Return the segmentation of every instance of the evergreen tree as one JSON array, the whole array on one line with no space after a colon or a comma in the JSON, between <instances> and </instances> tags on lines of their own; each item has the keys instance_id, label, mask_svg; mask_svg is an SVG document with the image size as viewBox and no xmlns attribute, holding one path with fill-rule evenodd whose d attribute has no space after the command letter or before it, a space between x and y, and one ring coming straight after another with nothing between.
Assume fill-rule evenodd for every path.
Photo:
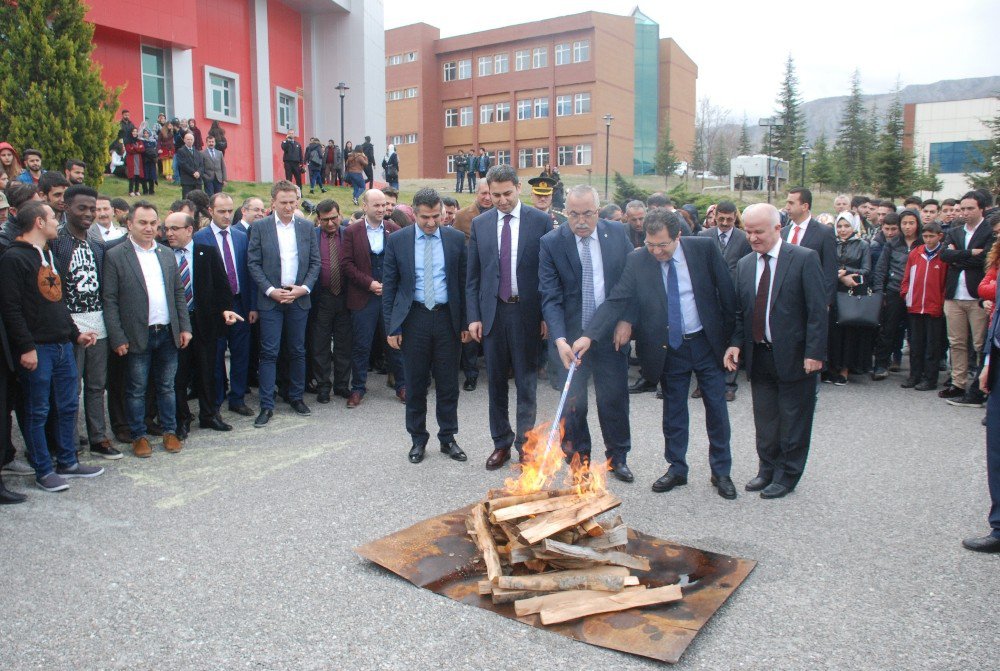
<instances>
[{"instance_id":1,"label":"evergreen tree","mask_svg":"<svg viewBox=\"0 0 1000 671\"><path fill-rule=\"evenodd\" d=\"M666 184L670 177L679 166L681 162L676 152L676 148L670 136L670 132L669 113L664 118L662 126L663 128L658 145L654 160L655 173L664 177Z\"/></svg>"},{"instance_id":2,"label":"evergreen tree","mask_svg":"<svg viewBox=\"0 0 1000 671\"><path fill-rule=\"evenodd\" d=\"M710 171L720 177L729 175L730 171L730 158L722 147L717 147L713 155Z\"/></svg>"},{"instance_id":3,"label":"evergreen tree","mask_svg":"<svg viewBox=\"0 0 1000 671\"><path fill-rule=\"evenodd\" d=\"M872 184L877 194L882 197L893 198L909 195L916 189L913 154L903 149L903 107L900 96L900 90L898 84L894 96L887 113L886 123L871 161Z\"/></svg>"},{"instance_id":4,"label":"evergreen tree","mask_svg":"<svg viewBox=\"0 0 1000 671\"><path fill-rule=\"evenodd\" d=\"M828 147L825 135L821 134L817 139L814 145L810 169L810 178L819 186L819 190L823 190L824 186L829 187L835 182L835 171L834 160Z\"/></svg>"},{"instance_id":5,"label":"evergreen tree","mask_svg":"<svg viewBox=\"0 0 1000 671\"><path fill-rule=\"evenodd\" d=\"M81 0L33 0L29 2L0 2L0 24L5 28L0 33L0 100L4 106L0 118L0 136L21 150L30 147L41 150L46 169L61 170L66 159L76 158L88 163L87 181L95 185L100 183L109 155L109 146L116 133L115 115L119 90L108 91L93 60L93 25L84 21L87 8Z\"/></svg>"},{"instance_id":6,"label":"evergreen tree","mask_svg":"<svg viewBox=\"0 0 1000 671\"><path fill-rule=\"evenodd\" d=\"M704 134L700 129L696 127L694 146L692 154L692 158L690 166L691 170L698 171L703 171L708 169L708 162L707 149L705 141Z\"/></svg>"},{"instance_id":7,"label":"evergreen tree","mask_svg":"<svg viewBox=\"0 0 1000 671\"><path fill-rule=\"evenodd\" d=\"M774 155L786 161L793 162L800 159L799 147L804 144L806 133L804 116L799 108L801 103L798 91L798 82L792 58L789 54L786 63L784 78L777 99L776 117L783 121L783 126L773 128L773 141Z\"/></svg>"},{"instance_id":8,"label":"evergreen tree","mask_svg":"<svg viewBox=\"0 0 1000 671\"><path fill-rule=\"evenodd\" d=\"M738 148L738 155L744 156L748 156L752 154L752 150L749 137L749 132L747 118L746 114L744 112L743 120Z\"/></svg>"},{"instance_id":9,"label":"evergreen tree","mask_svg":"<svg viewBox=\"0 0 1000 671\"><path fill-rule=\"evenodd\" d=\"M639 187L632 181L626 178L619 172L615 171L613 179L615 187L612 198L613 202L617 203L620 207L624 208L627 203L633 200L640 200L645 202L650 197L650 192L644 190Z\"/></svg>"},{"instance_id":10,"label":"evergreen tree","mask_svg":"<svg viewBox=\"0 0 1000 671\"><path fill-rule=\"evenodd\" d=\"M880 115L878 110L877 103L873 102L865 126L865 141L863 145L861 183L864 191L874 191L874 159L880 143L881 131Z\"/></svg>"},{"instance_id":11,"label":"evergreen tree","mask_svg":"<svg viewBox=\"0 0 1000 671\"><path fill-rule=\"evenodd\" d=\"M851 90L844 107L837 139L837 147L838 181L855 192L862 191L867 184L865 161L868 147L869 135L864 114L864 107L860 83L860 71L855 70L851 80Z\"/></svg>"},{"instance_id":12,"label":"evergreen tree","mask_svg":"<svg viewBox=\"0 0 1000 671\"><path fill-rule=\"evenodd\" d=\"M966 178L971 188L976 189L988 189L995 197L1000 194L1000 113L992 119L983 122L992 131L990 140L979 143L975 148L979 154L979 160L975 161L977 173L966 173Z\"/></svg>"}]
</instances>

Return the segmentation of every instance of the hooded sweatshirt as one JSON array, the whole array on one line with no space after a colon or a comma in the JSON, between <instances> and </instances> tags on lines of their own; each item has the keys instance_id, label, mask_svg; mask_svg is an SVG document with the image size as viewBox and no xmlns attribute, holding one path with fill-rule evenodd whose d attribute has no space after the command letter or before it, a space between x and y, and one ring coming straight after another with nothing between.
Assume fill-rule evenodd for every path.
<instances>
[{"instance_id":1,"label":"hooded sweatshirt","mask_svg":"<svg viewBox=\"0 0 1000 671\"><path fill-rule=\"evenodd\" d=\"M80 334L63 299L62 281L55 269L54 258L51 251L43 251L22 240L15 240L0 260L0 285L5 288L0 294L0 312L7 330L12 354L18 356L35 349L37 344L54 344L74 342Z\"/></svg>"}]
</instances>

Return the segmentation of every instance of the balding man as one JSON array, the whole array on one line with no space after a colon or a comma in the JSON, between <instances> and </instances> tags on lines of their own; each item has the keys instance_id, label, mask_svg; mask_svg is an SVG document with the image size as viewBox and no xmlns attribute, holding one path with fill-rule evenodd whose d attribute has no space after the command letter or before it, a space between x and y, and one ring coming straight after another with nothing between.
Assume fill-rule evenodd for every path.
<instances>
[{"instance_id":1,"label":"balding man","mask_svg":"<svg viewBox=\"0 0 1000 671\"><path fill-rule=\"evenodd\" d=\"M177 162L177 172L180 176L180 181L182 188L182 197L186 198L188 193L202 187L202 180L204 169L204 157L195 147L195 137L193 133L188 132L183 135L183 146L176 152Z\"/></svg>"},{"instance_id":2,"label":"balding man","mask_svg":"<svg viewBox=\"0 0 1000 671\"><path fill-rule=\"evenodd\" d=\"M851 206L851 198L846 194L839 194L834 200L835 215L850 210Z\"/></svg>"},{"instance_id":3,"label":"balding man","mask_svg":"<svg viewBox=\"0 0 1000 671\"><path fill-rule=\"evenodd\" d=\"M818 254L812 249L782 241L779 212L770 204L756 204L748 207L743 214L744 225L753 253L742 258L737 266L737 326L725 358L725 367L731 371L737 371L741 354L746 358L747 375L750 379L759 463L758 474L746 486L747 491L760 491L762 499L782 498L794 489L802 475L808 454L816 397L817 376L827 355L828 297Z\"/></svg>"}]
</instances>

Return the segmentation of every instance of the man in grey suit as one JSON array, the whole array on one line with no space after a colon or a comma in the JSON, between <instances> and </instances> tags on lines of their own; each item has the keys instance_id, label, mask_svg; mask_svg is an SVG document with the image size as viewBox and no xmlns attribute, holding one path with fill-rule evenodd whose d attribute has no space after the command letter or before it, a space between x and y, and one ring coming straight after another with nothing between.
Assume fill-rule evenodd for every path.
<instances>
[{"instance_id":1,"label":"man in grey suit","mask_svg":"<svg viewBox=\"0 0 1000 671\"><path fill-rule=\"evenodd\" d=\"M145 416L145 398L149 375L153 375L159 415L164 432L163 445L168 452L179 452L183 445L177 435L174 383L177 368L178 348L186 348L192 337L188 306L194 295L190 293L190 271L182 281L183 269L178 267L172 250L154 241L159 227L158 212L154 204L139 200L131 209L128 220L129 235L126 240L108 250L104 258L103 290L104 312L110 347L118 356L127 357L126 410L134 455L141 458L153 455L146 435Z\"/></svg>"},{"instance_id":2,"label":"man in grey suit","mask_svg":"<svg viewBox=\"0 0 1000 671\"><path fill-rule=\"evenodd\" d=\"M317 236L311 223L294 215L299 201L296 186L287 180L280 180L272 186L272 214L251 226L247 262L249 273L257 288L260 331L259 389L261 410L253 425L258 428L265 426L273 415L277 357L281 348L283 332L287 338L285 350L289 358L288 364L289 382L287 400L297 414L306 416L312 413L302 400L305 387L305 343L307 319L311 306L310 293L319 276L321 262Z\"/></svg>"},{"instance_id":3,"label":"man in grey suit","mask_svg":"<svg viewBox=\"0 0 1000 671\"><path fill-rule=\"evenodd\" d=\"M203 165L202 178L205 192L210 198L216 193L221 192L227 179L227 172L223 153L216 148L215 137L209 136L206 140L206 149L201 152Z\"/></svg>"}]
</instances>

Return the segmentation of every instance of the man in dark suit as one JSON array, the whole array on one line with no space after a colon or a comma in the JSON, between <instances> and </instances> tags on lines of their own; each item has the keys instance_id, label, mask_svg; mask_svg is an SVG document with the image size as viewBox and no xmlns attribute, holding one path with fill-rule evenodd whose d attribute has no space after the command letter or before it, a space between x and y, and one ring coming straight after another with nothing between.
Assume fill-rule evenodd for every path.
<instances>
[{"instance_id":1,"label":"man in dark suit","mask_svg":"<svg viewBox=\"0 0 1000 671\"><path fill-rule=\"evenodd\" d=\"M715 242L695 236L681 236L681 216L662 207L649 210L644 223L645 233L644 248L633 252L617 285L573 349L579 354L588 350L591 338L601 341L608 338L616 322L624 315L627 322L637 322L644 347L640 354L643 371L657 372L663 392L663 428L668 471L651 486L654 492L665 492L687 483L688 467L686 460L689 428L687 397L692 372L697 378L705 407L712 483L723 498L736 499L736 491L731 479L730 425L725 394L725 378L722 361L735 326L736 299L731 277ZM628 338L625 333L615 339Z\"/></svg>"},{"instance_id":2,"label":"man in dark suit","mask_svg":"<svg viewBox=\"0 0 1000 671\"><path fill-rule=\"evenodd\" d=\"M467 243L471 233L471 224L473 219L492 208L492 201L487 182L483 180L477 184L475 200L471 205L456 212L453 227L464 233ZM463 389L470 392L476 390L479 374L478 359L482 344L470 338L468 342L462 343L461 368L465 378L463 385Z\"/></svg>"},{"instance_id":3,"label":"man in dark suit","mask_svg":"<svg viewBox=\"0 0 1000 671\"><path fill-rule=\"evenodd\" d=\"M241 317L227 328L219 331L214 371L211 376L214 384L213 401L216 410L220 409L225 399L225 387L226 373L225 354L228 347L230 354L229 387L229 410L243 416L253 416L245 401L247 391L250 362L250 325L257 323L259 315L257 308L257 290L249 276L247 256L249 242L247 234L232 224L234 205L232 198L226 193L218 193L211 197L209 212L212 220L208 226L196 232L193 237L195 243L217 247L222 261L228 282L219 289L231 295L231 309Z\"/></svg>"},{"instance_id":4,"label":"man in dark suit","mask_svg":"<svg viewBox=\"0 0 1000 671\"><path fill-rule=\"evenodd\" d=\"M344 232L339 204L330 198L317 203L316 212L318 225L316 231L320 252L321 266L310 324L310 336L312 364L311 369L317 381L317 403L330 403L331 386L338 397L350 398L352 323L351 314L347 306L347 278L343 267ZM334 346L331 352L331 338Z\"/></svg>"},{"instance_id":5,"label":"man in dark suit","mask_svg":"<svg viewBox=\"0 0 1000 671\"><path fill-rule=\"evenodd\" d=\"M816 400L817 375L826 359L829 297L825 290L823 271L816 251L783 241L780 232L780 214L769 203L748 206L743 215L745 230L754 253L745 257L738 263L736 288L738 307L735 331L725 356L726 369L737 370L742 351L750 381L759 461L758 474L746 486L747 491L758 491L767 499L783 497L795 488L802 474L807 459Z\"/></svg>"},{"instance_id":6,"label":"man in dark suit","mask_svg":"<svg viewBox=\"0 0 1000 671\"><path fill-rule=\"evenodd\" d=\"M216 148L215 137L209 136L206 140L206 148L201 152L203 165L202 178L204 186L204 190L210 197L217 193L221 192L227 180L227 171L223 153Z\"/></svg>"},{"instance_id":7,"label":"man in dark suit","mask_svg":"<svg viewBox=\"0 0 1000 671\"><path fill-rule=\"evenodd\" d=\"M383 279L382 307L388 343L394 350L401 350L407 384L406 428L413 442L408 456L410 463L419 463L424 457L429 434L426 428L427 394L431 376L435 383L438 438L442 453L459 462L467 459L454 437L458 430L458 363L461 343L470 338L466 328L464 298L467 253L464 235L452 228L439 226L442 206L440 196L432 189L426 188L416 192L412 203L416 217L416 225L406 227L387 239Z\"/></svg>"},{"instance_id":8,"label":"man in dark suit","mask_svg":"<svg viewBox=\"0 0 1000 671\"><path fill-rule=\"evenodd\" d=\"M489 410L491 434L495 448L485 464L488 470L499 469L509 458L512 445L522 457L526 433L535 425L539 333L544 338L547 332L542 318L538 268L540 239L551 229L551 219L543 213L519 201L520 182L513 168L505 164L492 167L486 177L494 208L473 219L469 243L466 297L470 336L483 344L489 381ZM511 430L509 418L508 373L512 368L517 391L516 432Z\"/></svg>"},{"instance_id":9,"label":"man in dark suit","mask_svg":"<svg viewBox=\"0 0 1000 671\"><path fill-rule=\"evenodd\" d=\"M289 386L287 398L292 409L299 415L306 416L312 413L302 400L305 387L305 347L306 325L311 304L310 292L319 275L320 263L318 243L311 223L294 215L299 199L295 185L285 179L272 186L272 214L256 222L251 228L248 252L248 271L258 291L257 301L261 326L261 346L259 372L260 412L253 426L264 427L273 415L277 358L284 337L288 359Z\"/></svg>"},{"instance_id":10,"label":"man in dark suit","mask_svg":"<svg viewBox=\"0 0 1000 671\"><path fill-rule=\"evenodd\" d=\"M540 242L539 279L543 314L553 346L550 353L563 365L556 366L558 387L565 385L566 370L573 358L571 346L591 323L595 312L616 287L632 248L624 225L598 219L599 196L591 186L578 186L570 189L567 198L568 224L547 233ZM588 424L588 379L593 376L596 395L597 410L607 458L616 478L631 483L634 478L627 464L627 456L631 446L629 421L628 368L628 342L603 342L591 352L586 364L575 372L567 402L563 448L568 457L575 453L589 462L592 444Z\"/></svg>"},{"instance_id":11,"label":"man in dark suit","mask_svg":"<svg viewBox=\"0 0 1000 671\"><path fill-rule=\"evenodd\" d=\"M177 160L177 171L180 176L180 181L182 188L182 198L186 198L190 191L202 188L202 178L204 170L203 156L194 146L194 133L186 132L183 137L183 146L177 150L176 156Z\"/></svg>"},{"instance_id":12,"label":"man in dark suit","mask_svg":"<svg viewBox=\"0 0 1000 671\"><path fill-rule=\"evenodd\" d=\"M836 237L832 227L821 224L811 217L812 194L810 190L802 187L790 189L786 201L786 209L790 223L781 230L781 237L784 242L814 250L818 255L823 275L823 284L826 288L827 306L835 302L838 282L838 266Z\"/></svg>"},{"instance_id":13,"label":"man in dark suit","mask_svg":"<svg viewBox=\"0 0 1000 671\"><path fill-rule=\"evenodd\" d=\"M243 319L232 310L233 297L223 262L213 239L206 244L193 240L195 219L185 213L170 213L163 222L168 242L174 253L192 325L192 339L188 347L179 352L175 384L178 436L183 440L188 436L192 419L188 403L188 389L193 386L197 395L199 406L199 426L217 431L229 431L233 427L223 421L216 406L214 377L219 339L227 327Z\"/></svg>"}]
</instances>

